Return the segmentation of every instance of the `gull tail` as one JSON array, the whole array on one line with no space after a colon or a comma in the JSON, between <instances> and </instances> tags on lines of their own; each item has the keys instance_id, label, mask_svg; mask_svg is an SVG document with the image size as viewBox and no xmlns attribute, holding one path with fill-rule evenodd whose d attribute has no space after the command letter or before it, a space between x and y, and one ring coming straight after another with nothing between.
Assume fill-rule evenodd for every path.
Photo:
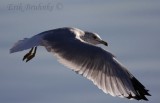
<instances>
[{"instance_id":1,"label":"gull tail","mask_svg":"<svg viewBox=\"0 0 160 103\"><path fill-rule=\"evenodd\" d=\"M26 50L32 48L36 46L40 46L41 45L42 37L41 35L36 35L30 38L25 38L22 40L20 40L14 44L14 46L10 49L10 53L18 52L21 51Z\"/></svg>"}]
</instances>

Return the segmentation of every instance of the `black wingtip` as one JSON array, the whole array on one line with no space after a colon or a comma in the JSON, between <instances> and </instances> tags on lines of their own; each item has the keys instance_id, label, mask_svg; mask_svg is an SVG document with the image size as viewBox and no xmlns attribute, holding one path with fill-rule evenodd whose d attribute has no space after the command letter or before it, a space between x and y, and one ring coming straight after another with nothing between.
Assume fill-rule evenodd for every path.
<instances>
[{"instance_id":1,"label":"black wingtip","mask_svg":"<svg viewBox=\"0 0 160 103\"><path fill-rule=\"evenodd\" d=\"M141 100L150 101L145 97L148 96L152 96L149 94L149 90L145 89L145 88L134 76L133 78L132 76L131 81L136 92L136 96L129 95L127 98L129 99L133 99L132 98L137 100Z\"/></svg>"}]
</instances>

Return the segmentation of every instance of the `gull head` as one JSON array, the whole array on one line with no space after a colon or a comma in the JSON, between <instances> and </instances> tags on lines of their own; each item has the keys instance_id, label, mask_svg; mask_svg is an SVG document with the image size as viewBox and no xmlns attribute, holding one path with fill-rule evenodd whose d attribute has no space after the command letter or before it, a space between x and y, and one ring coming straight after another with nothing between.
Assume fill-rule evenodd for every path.
<instances>
[{"instance_id":1,"label":"gull head","mask_svg":"<svg viewBox=\"0 0 160 103\"><path fill-rule=\"evenodd\" d=\"M94 45L101 44L105 44L103 45L108 46L108 43L105 41L101 39L99 35L95 33L89 32L86 31L85 33L81 38L81 39L90 44Z\"/></svg>"}]
</instances>

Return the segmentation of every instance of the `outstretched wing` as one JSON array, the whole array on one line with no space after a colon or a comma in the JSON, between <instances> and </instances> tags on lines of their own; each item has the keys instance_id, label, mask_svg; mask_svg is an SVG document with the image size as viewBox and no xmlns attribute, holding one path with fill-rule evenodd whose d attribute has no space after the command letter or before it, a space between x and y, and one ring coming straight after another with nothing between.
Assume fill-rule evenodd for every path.
<instances>
[{"instance_id":1,"label":"outstretched wing","mask_svg":"<svg viewBox=\"0 0 160 103\"><path fill-rule=\"evenodd\" d=\"M112 95L112 96L116 96L125 97L131 99L133 98L139 100L144 99L142 100L146 100L148 99L144 96L146 95L150 95L143 85L123 66L119 63L113 55L107 51L103 50L102 48L85 43L73 37L67 39L59 38L61 36L49 35L44 37L43 43L47 50L54 53L61 63L68 67L79 74L80 74L92 81L96 85L106 93L108 93Z\"/></svg>"}]
</instances>

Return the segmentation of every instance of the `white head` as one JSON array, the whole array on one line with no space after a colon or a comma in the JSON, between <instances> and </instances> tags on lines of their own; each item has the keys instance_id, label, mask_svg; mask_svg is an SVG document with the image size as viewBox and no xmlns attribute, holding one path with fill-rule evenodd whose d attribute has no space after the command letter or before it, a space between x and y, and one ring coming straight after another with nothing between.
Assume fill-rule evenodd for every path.
<instances>
[{"instance_id":1,"label":"white head","mask_svg":"<svg viewBox=\"0 0 160 103\"><path fill-rule=\"evenodd\" d=\"M87 43L95 45L100 44L105 44L103 45L108 46L108 43L102 40L98 34L90 32L85 32L85 34L80 38L86 42L89 42Z\"/></svg>"}]
</instances>

